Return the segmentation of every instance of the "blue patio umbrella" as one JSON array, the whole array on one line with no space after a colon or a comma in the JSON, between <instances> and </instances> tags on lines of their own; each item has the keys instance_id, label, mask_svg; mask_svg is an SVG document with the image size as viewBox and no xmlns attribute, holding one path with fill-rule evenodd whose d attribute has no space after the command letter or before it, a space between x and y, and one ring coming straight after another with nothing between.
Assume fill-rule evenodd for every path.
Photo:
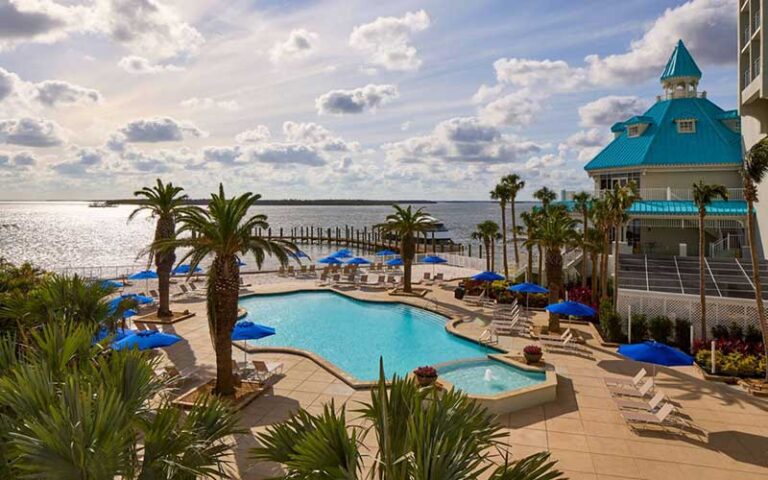
<instances>
[{"instance_id":1,"label":"blue patio umbrella","mask_svg":"<svg viewBox=\"0 0 768 480\"><path fill-rule=\"evenodd\" d=\"M404 264L402 259L401 257L397 257L392 259L391 259L386 262L385 263L390 266L401 266Z\"/></svg>"},{"instance_id":2,"label":"blue patio umbrella","mask_svg":"<svg viewBox=\"0 0 768 480\"><path fill-rule=\"evenodd\" d=\"M128 309L123 312L122 317L125 319L137 315L138 313L136 310L132 309Z\"/></svg>"},{"instance_id":3,"label":"blue patio umbrella","mask_svg":"<svg viewBox=\"0 0 768 480\"><path fill-rule=\"evenodd\" d=\"M100 284L103 288L121 288L125 285L121 282L113 280L104 280L100 282Z\"/></svg>"},{"instance_id":4,"label":"blue patio umbrella","mask_svg":"<svg viewBox=\"0 0 768 480\"><path fill-rule=\"evenodd\" d=\"M202 268L198 267L195 267L194 270L191 270L191 265L187 264L182 264L173 269L172 273L175 275L179 275L188 274L192 271L192 273L198 273L202 272Z\"/></svg>"},{"instance_id":5,"label":"blue patio umbrella","mask_svg":"<svg viewBox=\"0 0 768 480\"><path fill-rule=\"evenodd\" d=\"M157 272L150 270L145 270L133 274L128 277L129 279L134 280L142 280L157 279L158 277Z\"/></svg>"},{"instance_id":6,"label":"blue patio umbrella","mask_svg":"<svg viewBox=\"0 0 768 480\"><path fill-rule=\"evenodd\" d=\"M428 255L424 257L421 259L422 263L432 264L432 273L434 277L435 271L435 267L433 267L437 264L447 263L447 260L441 257L434 255Z\"/></svg>"},{"instance_id":7,"label":"blue patio umbrella","mask_svg":"<svg viewBox=\"0 0 768 480\"><path fill-rule=\"evenodd\" d=\"M149 330L147 331L140 331L133 335L124 338L112 344L113 350L120 350L128 348L137 348L140 350L144 350L173 345L183 339L176 335L163 332Z\"/></svg>"},{"instance_id":8,"label":"blue patio umbrella","mask_svg":"<svg viewBox=\"0 0 768 480\"><path fill-rule=\"evenodd\" d=\"M364 258L360 257L355 257L351 259L346 261L347 264L352 265L358 265L368 264L372 263L368 260Z\"/></svg>"},{"instance_id":9,"label":"blue patio umbrella","mask_svg":"<svg viewBox=\"0 0 768 480\"><path fill-rule=\"evenodd\" d=\"M578 317L590 317L596 315L596 311L590 306L574 301L566 301L552 304L551 304L546 307L547 312Z\"/></svg>"},{"instance_id":10,"label":"blue patio umbrella","mask_svg":"<svg viewBox=\"0 0 768 480\"><path fill-rule=\"evenodd\" d=\"M507 290L526 294L526 312L529 312L529 293L541 294L550 292L547 288L531 282L524 282L522 283L510 286Z\"/></svg>"},{"instance_id":11,"label":"blue patio umbrella","mask_svg":"<svg viewBox=\"0 0 768 480\"><path fill-rule=\"evenodd\" d=\"M138 332L133 330L122 328L118 328L112 333L105 327L101 327L97 332L92 341L93 344L100 342L110 336L113 336L113 342L121 340L126 337L133 335Z\"/></svg>"},{"instance_id":12,"label":"blue patio umbrella","mask_svg":"<svg viewBox=\"0 0 768 480\"><path fill-rule=\"evenodd\" d=\"M247 358L247 352L245 348L245 340L255 340L274 335L276 332L273 327L257 324L248 320L244 320L236 323L233 329L231 337L233 341L242 340L243 342L244 362Z\"/></svg>"},{"instance_id":13,"label":"blue patio umbrella","mask_svg":"<svg viewBox=\"0 0 768 480\"><path fill-rule=\"evenodd\" d=\"M491 271L485 271L470 277L474 280L479 281L490 282L503 280L506 278L501 275Z\"/></svg>"},{"instance_id":14,"label":"blue patio umbrella","mask_svg":"<svg viewBox=\"0 0 768 480\"><path fill-rule=\"evenodd\" d=\"M394 251L389 249L384 249L375 253L376 256L390 256L395 255L398 253Z\"/></svg>"},{"instance_id":15,"label":"blue patio umbrella","mask_svg":"<svg viewBox=\"0 0 768 480\"><path fill-rule=\"evenodd\" d=\"M124 299L131 299L135 301L141 305L154 303L154 299L150 297L133 293L128 294L124 294L117 298Z\"/></svg>"},{"instance_id":16,"label":"blue patio umbrella","mask_svg":"<svg viewBox=\"0 0 768 480\"><path fill-rule=\"evenodd\" d=\"M318 260L318 263L329 264L339 264L343 263L340 259L334 256L328 256Z\"/></svg>"},{"instance_id":17,"label":"blue patio umbrella","mask_svg":"<svg viewBox=\"0 0 768 480\"><path fill-rule=\"evenodd\" d=\"M665 344L651 340L636 344L624 344L619 346L618 353L633 360L666 366L680 366L693 364L694 358L678 349Z\"/></svg>"},{"instance_id":18,"label":"blue patio umbrella","mask_svg":"<svg viewBox=\"0 0 768 480\"><path fill-rule=\"evenodd\" d=\"M349 258L353 256L351 251L348 249L342 249L332 254L331 256L338 258Z\"/></svg>"}]
</instances>

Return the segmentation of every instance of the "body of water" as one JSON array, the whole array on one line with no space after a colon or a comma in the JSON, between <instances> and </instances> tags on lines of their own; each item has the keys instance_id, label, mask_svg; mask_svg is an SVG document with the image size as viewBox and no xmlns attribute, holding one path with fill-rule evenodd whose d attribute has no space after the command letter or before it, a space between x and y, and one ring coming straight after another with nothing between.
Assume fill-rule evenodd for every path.
<instances>
[{"instance_id":1,"label":"body of water","mask_svg":"<svg viewBox=\"0 0 768 480\"><path fill-rule=\"evenodd\" d=\"M152 239L155 225L154 220L146 216L139 217L130 222L126 221L134 206L120 206L113 208L89 208L87 202L0 202L0 257L15 263L27 261L45 269L61 269L67 267L113 266L138 264L137 256ZM257 212L267 214L274 233L282 227L287 231L292 227L309 226L328 228L349 226L362 229L383 221L392 210L390 205L374 206L260 206ZM434 204L418 205L443 222L450 231L454 242L467 244L477 223L490 219L500 223L500 210L498 204L491 202L442 202ZM314 258L330 253L327 247L313 246L304 250ZM518 203L518 213L532 209L533 203Z\"/></svg>"}]
</instances>

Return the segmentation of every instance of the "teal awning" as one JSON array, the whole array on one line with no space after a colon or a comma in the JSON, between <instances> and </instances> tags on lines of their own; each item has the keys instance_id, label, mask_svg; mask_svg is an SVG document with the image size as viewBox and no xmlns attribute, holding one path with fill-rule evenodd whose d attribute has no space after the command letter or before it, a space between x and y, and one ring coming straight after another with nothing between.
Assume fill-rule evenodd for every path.
<instances>
[{"instance_id":1,"label":"teal awning","mask_svg":"<svg viewBox=\"0 0 768 480\"><path fill-rule=\"evenodd\" d=\"M698 216L698 209L693 201L679 200L637 200L630 208L628 212L629 216ZM707 216L740 216L742 217L747 215L747 201L739 200L721 201L713 201L707 208ZM554 203L564 204L570 212L574 210L574 201L561 201Z\"/></svg>"}]
</instances>

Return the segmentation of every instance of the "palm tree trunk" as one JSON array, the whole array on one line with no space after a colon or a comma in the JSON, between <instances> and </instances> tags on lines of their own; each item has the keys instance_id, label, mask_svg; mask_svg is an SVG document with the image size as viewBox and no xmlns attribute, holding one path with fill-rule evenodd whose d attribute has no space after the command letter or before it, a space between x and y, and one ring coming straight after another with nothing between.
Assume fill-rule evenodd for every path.
<instances>
[{"instance_id":1,"label":"palm tree trunk","mask_svg":"<svg viewBox=\"0 0 768 480\"><path fill-rule=\"evenodd\" d=\"M752 214L754 202L750 194L747 198L748 206L747 225L753 276L753 280L755 291L757 311L761 327L765 352L765 358L768 358L768 321L766 318L762 293L762 289L757 252L754 240L754 215ZM766 368L765 376L765 380L768 381L768 368Z\"/></svg>"},{"instance_id":2,"label":"palm tree trunk","mask_svg":"<svg viewBox=\"0 0 768 480\"><path fill-rule=\"evenodd\" d=\"M583 237L582 260L582 279L581 283L582 287L586 287L587 279L587 253L586 246L588 238L588 214L586 210L582 211L583 217Z\"/></svg>"},{"instance_id":3,"label":"palm tree trunk","mask_svg":"<svg viewBox=\"0 0 768 480\"><path fill-rule=\"evenodd\" d=\"M158 279L158 293L159 297L158 302L157 317L171 317L172 313L169 307L170 301L170 269L158 267L157 269Z\"/></svg>"},{"instance_id":4,"label":"palm tree trunk","mask_svg":"<svg viewBox=\"0 0 768 480\"><path fill-rule=\"evenodd\" d=\"M413 261L415 244L414 239L406 236L402 239L401 249L404 269L403 282L403 291L407 293L412 293L412 265Z\"/></svg>"},{"instance_id":5,"label":"palm tree trunk","mask_svg":"<svg viewBox=\"0 0 768 480\"><path fill-rule=\"evenodd\" d=\"M598 286L597 281L597 271L598 267L597 263L598 259L598 254L595 252L591 252L591 261L592 265L591 272L592 277L591 280L591 299L594 305L595 301L596 303Z\"/></svg>"},{"instance_id":6,"label":"palm tree trunk","mask_svg":"<svg viewBox=\"0 0 768 480\"><path fill-rule=\"evenodd\" d=\"M507 239L506 216L506 209L504 204L500 202L501 208L502 237L502 257L504 272L505 277L509 277L508 261L507 254Z\"/></svg>"},{"instance_id":7,"label":"palm tree trunk","mask_svg":"<svg viewBox=\"0 0 768 480\"><path fill-rule=\"evenodd\" d=\"M496 263L495 250L496 240L492 240L491 245L491 267L492 271L496 271Z\"/></svg>"},{"instance_id":8,"label":"palm tree trunk","mask_svg":"<svg viewBox=\"0 0 768 480\"><path fill-rule=\"evenodd\" d=\"M619 274L619 242L622 223L620 222L616 224L615 236L614 251L614 265L613 288L613 301L614 311L617 311L618 303Z\"/></svg>"},{"instance_id":9,"label":"palm tree trunk","mask_svg":"<svg viewBox=\"0 0 768 480\"><path fill-rule=\"evenodd\" d=\"M604 234L604 249L601 261L601 272L600 276L601 286L601 300L605 300L608 299L608 260L610 249L610 237L608 227L607 227Z\"/></svg>"},{"instance_id":10,"label":"palm tree trunk","mask_svg":"<svg viewBox=\"0 0 768 480\"><path fill-rule=\"evenodd\" d=\"M705 263L704 252L705 246L704 223L705 213L701 211L699 213L699 280L700 293L701 313L700 321L702 340L705 344L707 340L706 317L706 302L705 279Z\"/></svg>"},{"instance_id":11,"label":"palm tree trunk","mask_svg":"<svg viewBox=\"0 0 768 480\"><path fill-rule=\"evenodd\" d=\"M533 282L533 266L532 249L529 245L527 248L527 265L528 281Z\"/></svg>"},{"instance_id":12,"label":"palm tree trunk","mask_svg":"<svg viewBox=\"0 0 768 480\"><path fill-rule=\"evenodd\" d=\"M543 285L544 281L543 276L543 254L541 245L537 245L538 253L538 278L539 284Z\"/></svg>"},{"instance_id":13,"label":"palm tree trunk","mask_svg":"<svg viewBox=\"0 0 768 480\"><path fill-rule=\"evenodd\" d=\"M484 241L484 242L486 253L486 270L489 271L491 270L491 252L490 241Z\"/></svg>"},{"instance_id":14,"label":"palm tree trunk","mask_svg":"<svg viewBox=\"0 0 768 480\"><path fill-rule=\"evenodd\" d=\"M517 232L516 215L515 198L512 198L510 202L511 217L512 225L512 233L514 248L515 262L516 268L519 268L519 250L517 240Z\"/></svg>"},{"instance_id":15,"label":"palm tree trunk","mask_svg":"<svg viewBox=\"0 0 768 480\"><path fill-rule=\"evenodd\" d=\"M562 256L559 249L547 249L546 254L547 287L549 290L549 304L556 303L560 300L560 293L563 287L562 276ZM559 315L550 312L548 325L550 332L556 332L560 330Z\"/></svg>"},{"instance_id":16,"label":"palm tree trunk","mask_svg":"<svg viewBox=\"0 0 768 480\"><path fill-rule=\"evenodd\" d=\"M169 317L173 315L170 309L170 278L172 269L176 259L175 252L172 248L164 251L160 251L155 254L155 262L158 278L158 294L159 296L157 314L158 317ZM160 217L157 222L155 236L155 240L168 240L173 238L175 234L175 225L173 218L165 217Z\"/></svg>"},{"instance_id":17,"label":"palm tree trunk","mask_svg":"<svg viewBox=\"0 0 768 480\"><path fill-rule=\"evenodd\" d=\"M239 268L234 257L224 258L216 256L211 267L208 283L208 308L209 326L213 340L216 360L216 380L215 393L225 396L234 394L235 388L232 367L232 331L237 320L239 285Z\"/></svg>"}]
</instances>

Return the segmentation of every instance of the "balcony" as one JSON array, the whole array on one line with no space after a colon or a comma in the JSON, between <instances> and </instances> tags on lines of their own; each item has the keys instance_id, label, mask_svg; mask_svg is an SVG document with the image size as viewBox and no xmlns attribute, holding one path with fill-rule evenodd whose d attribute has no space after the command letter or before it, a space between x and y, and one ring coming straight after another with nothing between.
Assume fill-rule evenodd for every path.
<instances>
[{"instance_id":1,"label":"balcony","mask_svg":"<svg viewBox=\"0 0 768 480\"><path fill-rule=\"evenodd\" d=\"M751 29L749 28L749 24L747 24L743 30L742 49L746 48L749 44L751 39L752 33Z\"/></svg>"},{"instance_id":2,"label":"balcony","mask_svg":"<svg viewBox=\"0 0 768 480\"><path fill-rule=\"evenodd\" d=\"M751 70L748 68L744 70L744 73L742 79L742 89L746 89L747 87L751 82Z\"/></svg>"},{"instance_id":3,"label":"balcony","mask_svg":"<svg viewBox=\"0 0 768 480\"><path fill-rule=\"evenodd\" d=\"M759 29L761 24L760 22L761 18L759 9L753 14L752 31L754 33L756 33L758 29Z\"/></svg>"},{"instance_id":4,"label":"balcony","mask_svg":"<svg viewBox=\"0 0 768 480\"><path fill-rule=\"evenodd\" d=\"M760 64L761 57L758 56L753 60L752 65L752 79L757 78L758 75L760 75L761 69L761 62Z\"/></svg>"},{"instance_id":5,"label":"balcony","mask_svg":"<svg viewBox=\"0 0 768 480\"><path fill-rule=\"evenodd\" d=\"M640 188L638 192L642 200L656 200L679 201L693 201L693 190L682 188ZM729 200L743 200L744 196L742 188L728 188ZM576 191L562 191L561 200L572 200ZM602 198L608 190L596 190L591 194L598 198Z\"/></svg>"}]
</instances>

